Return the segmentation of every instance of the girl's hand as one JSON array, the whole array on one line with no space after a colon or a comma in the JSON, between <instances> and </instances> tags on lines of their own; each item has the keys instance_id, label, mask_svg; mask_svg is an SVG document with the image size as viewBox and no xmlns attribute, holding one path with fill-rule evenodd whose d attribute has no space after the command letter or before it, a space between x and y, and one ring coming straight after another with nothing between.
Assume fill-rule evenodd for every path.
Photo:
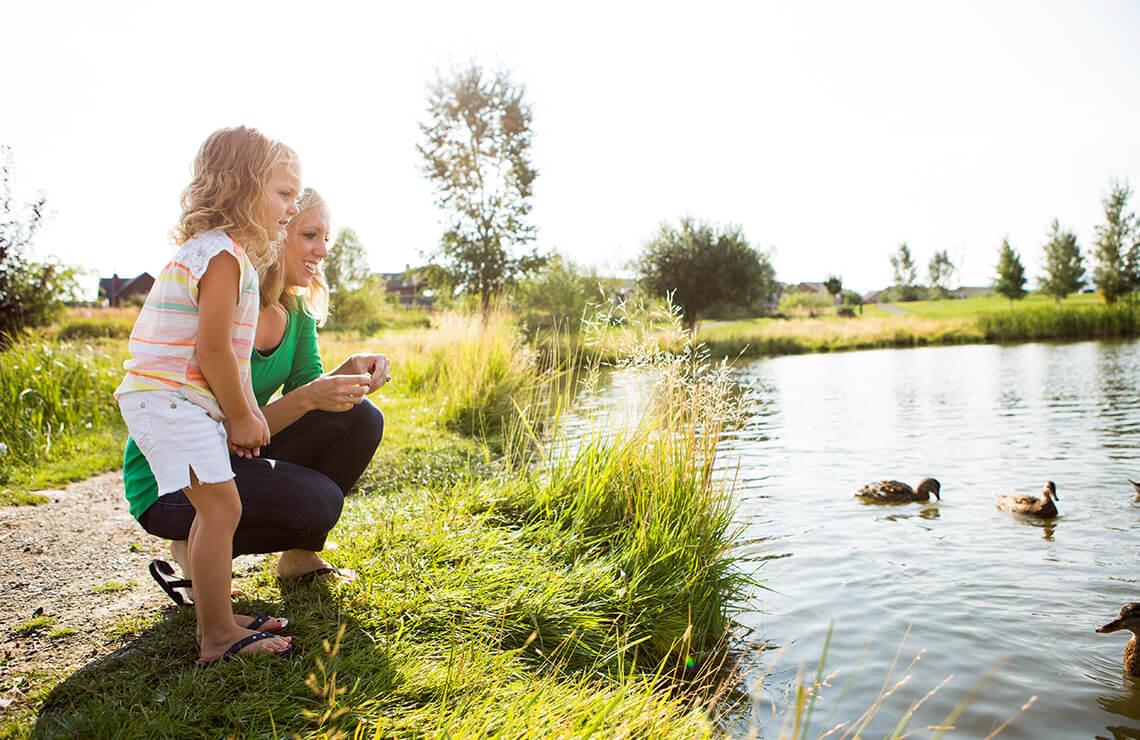
<instances>
[{"instance_id":1,"label":"girl's hand","mask_svg":"<svg viewBox=\"0 0 1140 740\"><path fill-rule=\"evenodd\" d=\"M259 455L261 446L268 444L270 436L268 425L260 414L251 412L241 417L232 419L228 418L224 422L231 451L240 456L250 458Z\"/></svg>"},{"instance_id":2,"label":"girl's hand","mask_svg":"<svg viewBox=\"0 0 1140 740\"><path fill-rule=\"evenodd\" d=\"M363 374L337 374L320 376L305 386L309 404L312 409L334 412L346 411L363 401L364 397L371 391L370 375Z\"/></svg>"},{"instance_id":3,"label":"girl's hand","mask_svg":"<svg viewBox=\"0 0 1140 740\"><path fill-rule=\"evenodd\" d=\"M373 392L390 380L390 360L385 356L380 354L361 353L350 356L337 370L336 374L346 373L367 374L369 378L368 393Z\"/></svg>"}]
</instances>

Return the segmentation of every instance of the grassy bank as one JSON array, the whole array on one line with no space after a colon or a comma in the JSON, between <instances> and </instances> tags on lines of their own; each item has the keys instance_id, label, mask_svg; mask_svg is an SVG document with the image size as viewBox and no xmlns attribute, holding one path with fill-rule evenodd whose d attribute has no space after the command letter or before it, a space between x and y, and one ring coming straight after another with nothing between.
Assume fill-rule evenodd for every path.
<instances>
[{"instance_id":1,"label":"grassy bank","mask_svg":"<svg viewBox=\"0 0 1140 740\"><path fill-rule=\"evenodd\" d=\"M97 340L90 343L61 341L45 337L30 337L0 352L0 464L0 505L39 502L42 498L31 492L115 468L121 463L122 441L125 429L111 395L121 380L126 341Z\"/></svg>"},{"instance_id":2,"label":"grassy bank","mask_svg":"<svg viewBox=\"0 0 1140 740\"><path fill-rule=\"evenodd\" d=\"M24 676L28 690L0 735L41 737L264 736L347 737L504 735L509 737L582 735L701 736L716 732L710 698L719 680L732 611L750 582L731 557L731 490L710 475L725 385L693 376L690 363L664 361L648 369L660 384L660 406L620 434L600 434L574 447L533 444L558 431L545 412L573 380L558 372L542 373L508 323L455 319L434 332L404 332L361 343L334 337L323 347L329 361L364 348L387 353L395 359L395 378L374 399L386 414L386 439L331 537L340 546L328 554L338 565L356 568L362 577L352 585L296 587L278 583L267 565L243 579L239 608L288 614L301 656L195 667L192 615L184 610L144 614L118 625L110 636L124 648L72 674Z\"/></svg>"},{"instance_id":3,"label":"grassy bank","mask_svg":"<svg viewBox=\"0 0 1140 740\"><path fill-rule=\"evenodd\" d=\"M1106 305L1095 295L1071 296L1059 305L1044 296L1034 296L1012 303L1001 297L986 296L960 300L926 301L891 304L898 313L890 314L880 306L853 318L828 317L787 319L765 318L706 323L699 329L699 339L710 347L715 356L746 357L869 349L994 342L1131 338L1140 336L1140 310L1126 304Z\"/></svg>"}]
</instances>

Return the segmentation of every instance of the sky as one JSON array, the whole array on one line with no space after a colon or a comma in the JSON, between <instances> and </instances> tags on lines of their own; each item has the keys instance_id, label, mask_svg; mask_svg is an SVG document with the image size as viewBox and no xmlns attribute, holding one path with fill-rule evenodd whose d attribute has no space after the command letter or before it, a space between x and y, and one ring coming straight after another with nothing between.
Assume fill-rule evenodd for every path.
<instances>
[{"instance_id":1,"label":"sky","mask_svg":"<svg viewBox=\"0 0 1140 740\"><path fill-rule=\"evenodd\" d=\"M60 3L0 1L4 29L0 46L0 144L13 148L16 197L46 194L51 216L33 246L38 257L51 255L87 270L92 292L96 275L156 273L173 251L168 238L197 148L212 130L240 123L256 127L296 149L303 163L303 183L319 189L331 205L333 228L353 227L362 239L374 270L392 272L423 263L438 242L443 224L417 150L430 82L472 62L509 73L533 108L535 183L532 217L540 247L610 274L628 274L630 263L660 226L686 216L740 226L752 245L768 253L782 282L821 281L833 273L861 292L891 283L890 254L906 240L922 269L935 250L947 249L965 286L990 284L1001 240L1008 236L1035 280L1048 225L1057 217L1089 251L1110 182L1140 177L1140 2L580 2L566 5L467 1L406 4L331 2Z\"/></svg>"}]
</instances>

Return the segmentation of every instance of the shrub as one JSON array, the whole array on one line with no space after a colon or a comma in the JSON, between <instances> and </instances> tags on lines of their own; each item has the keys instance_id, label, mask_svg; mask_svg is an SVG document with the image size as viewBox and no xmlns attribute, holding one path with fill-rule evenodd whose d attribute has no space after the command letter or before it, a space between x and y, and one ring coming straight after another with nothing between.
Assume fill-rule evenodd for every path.
<instances>
[{"instance_id":1,"label":"shrub","mask_svg":"<svg viewBox=\"0 0 1140 740\"><path fill-rule=\"evenodd\" d=\"M787 293L780 297L778 306L781 313L792 315L807 315L813 317L825 312L830 312L835 306L830 294L804 291Z\"/></svg>"}]
</instances>

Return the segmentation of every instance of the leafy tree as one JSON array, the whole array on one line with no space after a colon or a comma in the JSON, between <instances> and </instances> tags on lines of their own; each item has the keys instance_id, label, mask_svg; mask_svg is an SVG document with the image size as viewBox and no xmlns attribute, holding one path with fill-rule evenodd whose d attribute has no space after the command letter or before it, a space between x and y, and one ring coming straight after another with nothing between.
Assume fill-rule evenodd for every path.
<instances>
[{"instance_id":1,"label":"leafy tree","mask_svg":"<svg viewBox=\"0 0 1140 740\"><path fill-rule=\"evenodd\" d=\"M514 85L505 71L490 76L475 64L448 79L440 78L430 89L427 123L420 124L423 141L417 148L424 159L424 171L436 189L436 205L447 212L447 227L437 252L438 263L450 273L449 283L479 297L485 315L493 297L518 278L542 266L544 259L533 250L514 257L513 253L535 239L535 227L526 221L531 209L532 188L537 172L531 163L532 110L523 100L523 87Z\"/></svg>"},{"instance_id":2,"label":"leafy tree","mask_svg":"<svg viewBox=\"0 0 1140 740\"><path fill-rule=\"evenodd\" d=\"M833 303L839 303L839 298L843 290L842 278L835 275L829 275L827 279L823 284L825 288L832 297Z\"/></svg>"},{"instance_id":3,"label":"leafy tree","mask_svg":"<svg viewBox=\"0 0 1140 740\"><path fill-rule=\"evenodd\" d=\"M338 233L333 245L329 249L323 264L325 277L331 294L335 295L359 288L370 274L367 261L366 250L353 229L344 227Z\"/></svg>"},{"instance_id":4,"label":"leafy tree","mask_svg":"<svg viewBox=\"0 0 1140 740\"><path fill-rule=\"evenodd\" d=\"M596 272L585 270L566 257L555 253L542 269L517 284L512 296L514 303L522 317L524 325L529 333L558 326L574 333L578 332L591 304L600 304L604 299L599 285L600 280Z\"/></svg>"},{"instance_id":5,"label":"leafy tree","mask_svg":"<svg viewBox=\"0 0 1140 740\"><path fill-rule=\"evenodd\" d=\"M78 286L74 269L55 262L38 262L30 258L27 251L44 219L46 200L41 194L32 201L21 206L14 206L11 187L12 163L11 149L0 145L0 348L10 342L19 331L26 327L42 326L50 323L62 313L64 300L74 297Z\"/></svg>"},{"instance_id":6,"label":"leafy tree","mask_svg":"<svg viewBox=\"0 0 1140 740\"><path fill-rule=\"evenodd\" d=\"M1011 306L1013 301L1022 299L1026 294L1025 286L1026 280L1024 267L1019 255L1010 245L1007 237L1003 242L999 252L999 258L997 266L997 278L994 285L996 291L1010 300Z\"/></svg>"},{"instance_id":7,"label":"leafy tree","mask_svg":"<svg viewBox=\"0 0 1140 740\"><path fill-rule=\"evenodd\" d=\"M1051 225L1048 241L1044 244L1044 275L1039 278L1039 286L1042 292L1053 297L1057 305L1065 297L1080 290L1085 285L1085 269L1075 233L1060 228L1059 221L1055 219Z\"/></svg>"},{"instance_id":8,"label":"leafy tree","mask_svg":"<svg viewBox=\"0 0 1140 740\"><path fill-rule=\"evenodd\" d=\"M949 282L957 270L945 249L934 253L928 264L928 273L931 292L941 298L946 295Z\"/></svg>"},{"instance_id":9,"label":"leafy tree","mask_svg":"<svg viewBox=\"0 0 1140 740\"><path fill-rule=\"evenodd\" d=\"M1128 184L1118 182L1111 185L1109 195L1103 200L1105 223L1097 226L1094 253L1097 263L1093 273L1094 282L1109 304L1115 303L1120 297L1131 293L1140 281L1140 242L1137 238L1136 215L1125 210L1132 191Z\"/></svg>"},{"instance_id":10,"label":"leafy tree","mask_svg":"<svg viewBox=\"0 0 1140 740\"><path fill-rule=\"evenodd\" d=\"M718 228L706 222L683 218L678 229L662 223L656 236L646 244L636 264L642 286L653 295L663 296L671 293L673 302L681 309L686 326L692 330L700 313L716 304L746 306L776 293L775 272L766 256L751 247L738 226Z\"/></svg>"},{"instance_id":11,"label":"leafy tree","mask_svg":"<svg viewBox=\"0 0 1140 740\"><path fill-rule=\"evenodd\" d=\"M894 278L894 286L901 300L905 301L914 300L917 296L916 286L917 282L917 269L907 243L903 241L894 255L890 257Z\"/></svg>"}]
</instances>

